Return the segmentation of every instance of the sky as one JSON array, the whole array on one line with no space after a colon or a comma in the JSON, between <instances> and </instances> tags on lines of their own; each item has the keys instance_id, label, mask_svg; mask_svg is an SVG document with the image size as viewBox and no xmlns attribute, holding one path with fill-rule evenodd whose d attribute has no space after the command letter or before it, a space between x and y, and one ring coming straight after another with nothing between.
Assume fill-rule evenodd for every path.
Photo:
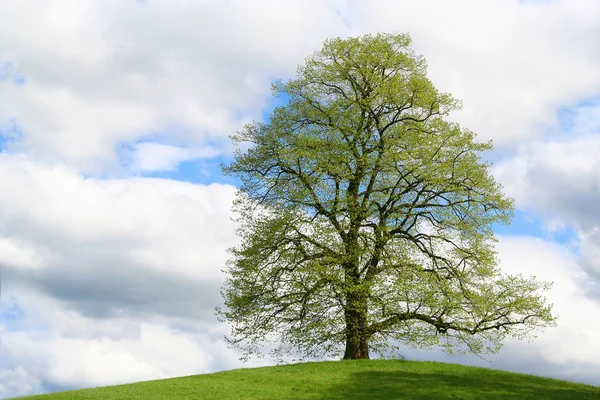
<instances>
[{"instance_id":1,"label":"sky","mask_svg":"<svg viewBox=\"0 0 600 400\"><path fill-rule=\"evenodd\" d=\"M239 181L221 174L219 164L231 161L233 148L227 136L251 121L265 121L278 100L271 97L271 81L294 78L296 67L328 38L383 32L411 33L414 51L426 57L430 78L438 88L463 100L464 109L451 117L478 134L480 140L493 139L496 148L485 157L493 163L492 172L518 208L512 225L495 227L501 270L555 282L547 296L559 318L557 327L538 332L535 342L506 341L499 354L484 357L444 355L439 349L402 351L407 359L445 361L522 372L600 385L600 169L600 3L595 0L458 0L454 1L278 0L144 0L22 0L0 2L0 299L0 398L179 376L274 363L269 357L242 364L236 351L228 349L222 338L230 329L215 319L214 308L222 302L219 292L228 248L238 243L230 208Z\"/></svg>"}]
</instances>

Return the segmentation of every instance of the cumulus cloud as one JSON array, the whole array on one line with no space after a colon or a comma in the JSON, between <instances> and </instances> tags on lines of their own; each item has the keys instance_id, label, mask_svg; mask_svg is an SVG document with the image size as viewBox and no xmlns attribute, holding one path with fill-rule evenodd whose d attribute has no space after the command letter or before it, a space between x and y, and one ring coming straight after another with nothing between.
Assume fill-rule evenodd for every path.
<instances>
[{"instance_id":1,"label":"cumulus cloud","mask_svg":"<svg viewBox=\"0 0 600 400\"><path fill-rule=\"evenodd\" d=\"M10 329L0 329L3 338L2 357L0 364L0 376L4 378L0 387L0 397L22 395L41 392L133 382L143 380L160 379L221 370L240 363L235 353L224 346L222 340L223 326L190 320L183 330L175 318L155 317L138 318L134 316L107 318L91 318L74 311L66 309L61 301L30 291L18 290L18 296L23 308L21 317L14 321ZM253 366L264 365L266 360L252 362Z\"/></svg>"},{"instance_id":2,"label":"cumulus cloud","mask_svg":"<svg viewBox=\"0 0 600 400\"><path fill-rule=\"evenodd\" d=\"M166 180L145 178L105 180L86 179L66 166L36 164L21 156L0 155L0 176L4 189L0 195L0 218L2 222L0 233L0 265L4 266L6 279L29 285L70 302L78 302L81 309L93 314L129 307L143 313L144 309L169 314L185 313L199 317L208 313L218 300L217 288L222 279L221 270L227 257L225 250L235 243L234 227L229 215L235 190L234 186L215 184L205 186ZM207 304L206 309L197 305ZM180 303L176 308L171 303Z\"/></svg>"},{"instance_id":3,"label":"cumulus cloud","mask_svg":"<svg viewBox=\"0 0 600 400\"><path fill-rule=\"evenodd\" d=\"M513 156L496 165L495 174L503 184L508 194L514 197L519 207L530 210L542 216L548 230L559 230L571 227L576 232L580 255L579 263L590 272L596 280L600 279L600 264L597 260L600 249L600 138L598 130L600 123L600 102L590 102L563 112L559 124L564 132L562 136L557 136L555 132L549 140L532 142L523 147ZM600 289L595 287L592 281L588 288L591 295L600 297Z\"/></svg>"},{"instance_id":4,"label":"cumulus cloud","mask_svg":"<svg viewBox=\"0 0 600 400\"><path fill-rule=\"evenodd\" d=\"M535 134L535 125L553 118L556 107L600 91L600 50L595 39L600 32L600 6L594 1L525 2L496 0L484 2L459 1L449 4L432 1L412 2L320 1L204 2L66 1L49 3L37 0L26 0L1 10L6 22L0 28L0 59L11 63L28 82L22 86L4 83L0 92L0 121L16 117L24 134L22 140L12 145L13 149L68 162L91 173L119 167L116 146L146 138L159 138L166 144L181 143L200 147L211 141L228 151L226 136L251 119L259 119L269 99L269 84L273 79L293 77L295 66L329 37L381 31L411 31L415 49L428 58L432 77L438 86L465 100L465 109L456 117L482 136L503 144Z\"/></svg>"},{"instance_id":5,"label":"cumulus cloud","mask_svg":"<svg viewBox=\"0 0 600 400\"><path fill-rule=\"evenodd\" d=\"M187 148L150 142L137 143L133 147L132 161L130 167L131 171L136 172L169 171L175 171L179 164L186 161L193 160L209 159L220 155L220 151L214 148L209 146L201 148Z\"/></svg>"},{"instance_id":6,"label":"cumulus cloud","mask_svg":"<svg viewBox=\"0 0 600 400\"><path fill-rule=\"evenodd\" d=\"M464 100L464 110L454 117L485 139L492 139L500 146L512 147L516 141L539 134L538 125L552 123L558 107L595 95L600 91L600 76L597 72L600 65L600 46L595 38L600 34L600 5L592 1L558 1L544 2L491 0L476 2L465 0L451 2L438 2L433 0L408 3L395 1L367 2L355 2L351 10L357 31L388 30L410 31L413 37L415 48L427 57L431 77L438 87Z\"/></svg>"},{"instance_id":7,"label":"cumulus cloud","mask_svg":"<svg viewBox=\"0 0 600 400\"><path fill-rule=\"evenodd\" d=\"M228 146L226 136L251 119L258 119L270 95L270 83L273 79L293 73L295 66L326 37L345 32L344 26L332 6L337 2L305 1L286 4L274 0L252 5L246 1L210 2L63 1L56 3L30 0L2 8L5 23L0 28L0 59L11 61L28 81L24 86L4 85L0 93L0 121L15 116L25 134L23 140L13 146L14 150L34 152L38 157L59 158L87 171L97 173L118 165L115 147L120 143L134 142L138 139L162 137L168 141L176 140L191 145L203 145L208 139Z\"/></svg>"}]
</instances>

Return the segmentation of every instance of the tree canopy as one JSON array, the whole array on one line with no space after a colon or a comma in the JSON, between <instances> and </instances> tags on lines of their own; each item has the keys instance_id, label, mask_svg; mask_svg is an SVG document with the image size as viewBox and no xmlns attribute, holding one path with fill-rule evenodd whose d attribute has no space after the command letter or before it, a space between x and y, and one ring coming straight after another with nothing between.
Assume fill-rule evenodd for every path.
<instances>
[{"instance_id":1,"label":"tree canopy","mask_svg":"<svg viewBox=\"0 0 600 400\"><path fill-rule=\"evenodd\" d=\"M481 161L479 153L492 149L492 142L476 142L474 133L447 119L461 104L448 93L439 92L427 77L425 60L410 49L411 39L407 34L378 34L345 39L330 39L298 69L296 79L276 82L272 89L287 102L273 111L268 122L252 122L230 138L239 145L232 163L223 172L239 177L242 183L234 205L241 243L232 249L223 292L225 307L216 311L219 318L232 324L231 343L249 354L260 353L269 342L275 355L296 351L310 358L338 354L344 358L369 358L369 352L393 351L399 344L421 347L441 345L448 351L497 352L506 337L529 338L537 329L553 325L555 318L542 294L551 284L528 278L503 274L498 265L492 224L510 223L514 205L491 175L489 163Z\"/></svg>"}]
</instances>

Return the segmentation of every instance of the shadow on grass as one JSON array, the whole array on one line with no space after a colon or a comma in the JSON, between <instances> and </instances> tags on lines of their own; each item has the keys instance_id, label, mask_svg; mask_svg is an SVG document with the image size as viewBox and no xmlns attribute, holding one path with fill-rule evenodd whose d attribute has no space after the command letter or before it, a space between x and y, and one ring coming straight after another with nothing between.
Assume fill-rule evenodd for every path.
<instances>
[{"instance_id":1,"label":"shadow on grass","mask_svg":"<svg viewBox=\"0 0 600 400\"><path fill-rule=\"evenodd\" d=\"M302 399L328 400L341 399L383 399L387 400L404 399L543 399L561 400L566 399L587 400L600 399L600 388L588 387L566 382L542 379L537 377L505 374L501 375L482 373L475 377L442 372L438 373L398 371L366 371L352 373L346 384L331 387L327 393L315 392L311 394L304 393Z\"/></svg>"}]
</instances>

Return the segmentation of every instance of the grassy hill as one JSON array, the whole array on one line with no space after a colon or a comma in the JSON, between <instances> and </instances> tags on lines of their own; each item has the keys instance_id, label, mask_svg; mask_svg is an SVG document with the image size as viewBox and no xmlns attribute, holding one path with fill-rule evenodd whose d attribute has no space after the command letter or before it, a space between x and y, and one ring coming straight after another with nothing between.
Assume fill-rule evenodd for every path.
<instances>
[{"instance_id":1,"label":"grassy hill","mask_svg":"<svg viewBox=\"0 0 600 400\"><path fill-rule=\"evenodd\" d=\"M172 400L195 399L228 400L288 399L309 400L375 399L386 400L391 399L550 399L554 400L563 399L600 399L600 387L590 386L552 379L488 369L440 363L397 360L357 360L355 361L317 362L251 369L242 369L216 373L114 386L65 392L46 395L30 396L23 399L59 400L76 399L104 400L113 399L159 399Z\"/></svg>"}]
</instances>

